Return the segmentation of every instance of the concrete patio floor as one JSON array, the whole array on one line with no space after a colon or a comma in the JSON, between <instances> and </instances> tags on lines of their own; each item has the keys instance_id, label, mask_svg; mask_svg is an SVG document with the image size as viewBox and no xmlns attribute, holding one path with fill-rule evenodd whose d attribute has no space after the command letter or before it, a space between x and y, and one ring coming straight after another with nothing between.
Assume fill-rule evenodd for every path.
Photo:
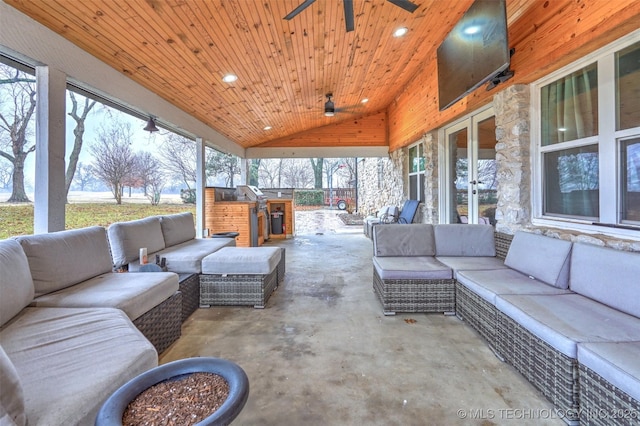
<instances>
[{"instance_id":1,"label":"concrete patio floor","mask_svg":"<svg viewBox=\"0 0 640 426\"><path fill-rule=\"evenodd\" d=\"M563 424L550 403L510 366L498 360L474 330L454 316L438 314L401 314L386 318L372 290L372 245L358 226L345 227L336 215L337 211L310 212L296 215L297 234L294 239L271 241L266 244L286 247L286 278L262 310L245 307L215 307L197 310L183 325L183 336L161 356L161 364L186 357L211 356L233 360L244 369L250 380L250 398L233 425L482 425Z\"/></svg>"}]
</instances>

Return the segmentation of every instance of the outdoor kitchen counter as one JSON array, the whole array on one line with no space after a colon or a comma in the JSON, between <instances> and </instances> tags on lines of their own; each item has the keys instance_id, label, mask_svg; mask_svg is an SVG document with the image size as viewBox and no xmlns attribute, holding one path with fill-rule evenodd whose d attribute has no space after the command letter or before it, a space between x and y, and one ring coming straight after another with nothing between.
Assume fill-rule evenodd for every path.
<instances>
[{"instance_id":1,"label":"outdoor kitchen counter","mask_svg":"<svg viewBox=\"0 0 640 426\"><path fill-rule=\"evenodd\" d=\"M239 234L236 240L236 246L241 247L248 247L252 246L252 226L257 227L256 232L261 228L262 221L266 220L264 213L260 211L256 212L257 208L257 202L253 201L215 201L205 197L205 227L209 230L209 235L222 232L238 232ZM262 244L264 238L258 238L258 245ZM252 215L256 215L257 218L252 225Z\"/></svg>"}]
</instances>

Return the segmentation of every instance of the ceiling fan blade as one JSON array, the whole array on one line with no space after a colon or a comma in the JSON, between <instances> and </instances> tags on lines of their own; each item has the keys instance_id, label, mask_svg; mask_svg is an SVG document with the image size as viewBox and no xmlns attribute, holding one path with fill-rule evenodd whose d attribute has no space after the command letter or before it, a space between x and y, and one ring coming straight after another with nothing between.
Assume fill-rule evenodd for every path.
<instances>
[{"instance_id":1,"label":"ceiling fan blade","mask_svg":"<svg viewBox=\"0 0 640 426\"><path fill-rule=\"evenodd\" d=\"M346 32L349 32L354 31L354 19L353 4L353 0L343 0L344 6L344 12L346 28Z\"/></svg>"},{"instance_id":2,"label":"ceiling fan blade","mask_svg":"<svg viewBox=\"0 0 640 426\"><path fill-rule=\"evenodd\" d=\"M293 18L309 6L315 2L315 0L304 0L304 2L302 3L291 12L284 17L285 20L290 20Z\"/></svg>"},{"instance_id":3,"label":"ceiling fan blade","mask_svg":"<svg viewBox=\"0 0 640 426\"><path fill-rule=\"evenodd\" d=\"M415 4L408 0L386 0L393 4L411 13L413 13L418 7L419 6Z\"/></svg>"}]
</instances>

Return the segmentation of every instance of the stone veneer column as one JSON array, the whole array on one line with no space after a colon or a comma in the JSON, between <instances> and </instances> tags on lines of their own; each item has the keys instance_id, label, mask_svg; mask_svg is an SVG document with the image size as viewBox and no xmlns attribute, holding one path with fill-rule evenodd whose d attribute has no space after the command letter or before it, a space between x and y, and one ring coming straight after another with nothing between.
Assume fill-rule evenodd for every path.
<instances>
[{"instance_id":1,"label":"stone veneer column","mask_svg":"<svg viewBox=\"0 0 640 426\"><path fill-rule=\"evenodd\" d=\"M438 164L438 139L437 132L431 132L424 135L423 141L424 145L425 169L425 200L423 210L423 220L420 222L434 224L439 223L439 207Z\"/></svg>"},{"instance_id":2,"label":"stone veneer column","mask_svg":"<svg viewBox=\"0 0 640 426\"><path fill-rule=\"evenodd\" d=\"M530 155L530 96L529 87L525 85L514 85L495 95L493 101L496 123L496 136L497 186L498 200L496 212L497 231L513 234L516 230L531 226L531 178Z\"/></svg>"}]
</instances>

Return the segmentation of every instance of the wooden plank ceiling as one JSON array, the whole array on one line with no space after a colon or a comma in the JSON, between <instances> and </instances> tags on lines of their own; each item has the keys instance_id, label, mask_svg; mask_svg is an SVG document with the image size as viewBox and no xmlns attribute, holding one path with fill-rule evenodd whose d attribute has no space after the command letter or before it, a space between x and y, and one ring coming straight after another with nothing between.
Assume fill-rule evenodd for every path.
<instances>
[{"instance_id":1,"label":"wooden plank ceiling","mask_svg":"<svg viewBox=\"0 0 640 426\"><path fill-rule=\"evenodd\" d=\"M243 147L252 147L278 140L290 140L296 135L324 126L345 122L357 127L357 119L369 116L377 123L395 97L415 75L425 57L429 57L473 0L415 0L420 7L412 14L384 0L354 0L355 31L346 33L342 0L319 0L290 21L282 19L303 0L33 0L4 0L9 4L31 17L200 120ZM325 94L332 92L338 113L332 118L323 117ZM393 31L402 25L410 30L404 38L392 38ZM340 143L332 138L315 142L314 146L335 146ZM363 141L367 145L388 145L387 137ZM230 85L221 81L227 73L237 74L238 80Z\"/></svg>"}]
</instances>

